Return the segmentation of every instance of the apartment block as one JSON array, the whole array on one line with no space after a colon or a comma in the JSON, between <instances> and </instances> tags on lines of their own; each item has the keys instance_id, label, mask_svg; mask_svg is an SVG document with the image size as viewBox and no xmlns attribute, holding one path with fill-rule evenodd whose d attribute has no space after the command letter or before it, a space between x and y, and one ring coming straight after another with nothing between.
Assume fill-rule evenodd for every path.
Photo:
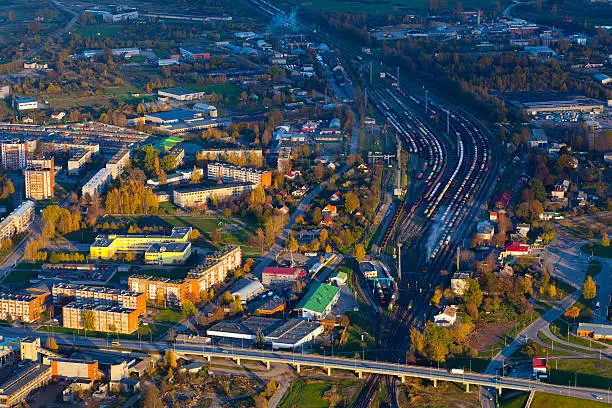
<instances>
[{"instance_id":1,"label":"apartment block","mask_svg":"<svg viewBox=\"0 0 612 408\"><path fill-rule=\"evenodd\" d=\"M27 142L16 139L12 140L3 141L0 147L2 166L5 170L20 170L26 167L27 154L28 150L26 144Z\"/></svg>"},{"instance_id":2,"label":"apartment block","mask_svg":"<svg viewBox=\"0 0 612 408\"><path fill-rule=\"evenodd\" d=\"M30 323L38 320L43 309L46 296L36 296L32 294L22 294L0 293L0 318L7 319L10 317L14 319L18 319L26 323Z\"/></svg>"},{"instance_id":3,"label":"apartment block","mask_svg":"<svg viewBox=\"0 0 612 408\"><path fill-rule=\"evenodd\" d=\"M53 304L60 305L73 302L82 303L93 303L97 305L116 306L127 309L133 309L137 311L139 315L146 312L146 294L142 292L138 292L105 287L82 285L78 285L67 283L56 283L52 288Z\"/></svg>"},{"instance_id":4,"label":"apartment block","mask_svg":"<svg viewBox=\"0 0 612 408\"><path fill-rule=\"evenodd\" d=\"M132 333L138 329L138 311L134 309L128 309L116 306L98 305L94 303L84 303L72 302L62 308L62 319L63 327L75 329L84 329L83 322L83 316L84 312L93 312L93 330L103 332L115 332L124 334L128 334Z\"/></svg>"},{"instance_id":5,"label":"apartment block","mask_svg":"<svg viewBox=\"0 0 612 408\"><path fill-rule=\"evenodd\" d=\"M0 383L0 408L10 408L18 405L23 402L32 391L36 389L44 386L51 382L52 377L51 366L34 362L27 362L19 367L5 380Z\"/></svg>"},{"instance_id":6,"label":"apartment block","mask_svg":"<svg viewBox=\"0 0 612 408\"><path fill-rule=\"evenodd\" d=\"M238 182L236 183L230 183L222 185L208 186L192 186L177 189L173 191L173 201L175 205L184 208L192 208L206 205L209 200L215 199L221 201L232 199L237 199L253 190L254 184Z\"/></svg>"},{"instance_id":7,"label":"apartment block","mask_svg":"<svg viewBox=\"0 0 612 408\"><path fill-rule=\"evenodd\" d=\"M35 209L35 203L30 200L24 202L6 217L4 220L0 221L0 239L5 239L24 231L28 228L34 217Z\"/></svg>"},{"instance_id":8,"label":"apartment block","mask_svg":"<svg viewBox=\"0 0 612 408\"><path fill-rule=\"evenodd\" d=\"M53 197L55 181L55 174L54 159L51 155L47 157L43 157L29 158L27 161L27 166L24 173L25 177L25 192L26 198L37 200L41 200Z\"/></svg>"},{"instance_id":9,"label":"apartment block","mask_svg":"<svg viewBox=\"0 0 612 408\"><path fill-rule=\"evenodd\" d=\"M89 180L82 186L82 196L88 194L92 197L101 195L113 179L117 178L124 170L129 163L130 159L130 149L122 149L115 154L107 163L105 167L101 169Z\"/></svg>"},{"instance_id":10,"label":"apartment block","mask_svg":"<svg viewBox=\"0 0 612 408\"><path fill-rule=\"evenodd\" d=\"M232 271L240 266L242 261L241 256L241 250L240 246L234 245L228 245L223 248L216 251L208 257L204 263L189 271L186 279L189 284L189 291L193 293L200 293L204 290L208 290L213 286L224 281L226 279L228 272Z\"/></svg>"},{"instance_id":11,"label":"apartment block","mask_svg":"<svg viewBox=\"0 0 612 408\"><path fill-rule=\"evenodd\" d=\"M214 180L218 180L220 179L226 182L248 182L260 186L270 186L272 182L272 175L271 171L256 169L254 168L240 167L225 163L214 162L216 163L208 163L207 170L208 178Z\"/></svg>"},{"instance_id":12,"label":"apartment block","mask_svg":"<svg viewBox=\"0 0 612 408\"><path fill-rule=\"evenodd\" d=\"M145 253L154 243L188 242L192 227L174 227L170 235L119 235L115 234L107 235L98 235L93 243L90 247L90 257L93 259L110 259L118 252L138 252Z\"/></svg>"},{"instance_id":13,"label":"apartment block","mask_svg":"<svg viewBox=\"0 0 612 408\"><path fill-rule=\"evenodd\" d=\"M149 301L156 303L161 299L169 306L180 306L186 298L189 290L189 285L184 279L172 279L160 277L156 277L145 275L133 275L128 278L128 285L133 292L143 292Z\"/></svg>"},{"instance_id":14,"label":"apartment block","mask_svg":"<svg viewBox=\"0 0 612 408\"><path fill-rule=\"evenodd\" d=\"M83 149L77 149L67 162L68 174L73 175L78 175L85 164L91 161L93 153L91 150Z\"/></svg>"}]
</instances>

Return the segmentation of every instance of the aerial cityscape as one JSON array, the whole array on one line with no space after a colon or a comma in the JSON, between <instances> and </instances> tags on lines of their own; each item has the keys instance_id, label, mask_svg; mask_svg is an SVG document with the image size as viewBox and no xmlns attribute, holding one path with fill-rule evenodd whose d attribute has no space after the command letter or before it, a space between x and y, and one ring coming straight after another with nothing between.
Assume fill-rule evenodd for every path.
<instances>
[{"instance_id":1,"label":"aerial cityscape","mask_svg":"<svg viewBox=\"0 0 612 408\"><path fill-rule=\"evenodd\" d=\"M4 0L0 2L0 408L88 407L431 408L612 408L612 142L612 0L132 0L101 2L90 0Z\"/></svg>"}]
</instances>

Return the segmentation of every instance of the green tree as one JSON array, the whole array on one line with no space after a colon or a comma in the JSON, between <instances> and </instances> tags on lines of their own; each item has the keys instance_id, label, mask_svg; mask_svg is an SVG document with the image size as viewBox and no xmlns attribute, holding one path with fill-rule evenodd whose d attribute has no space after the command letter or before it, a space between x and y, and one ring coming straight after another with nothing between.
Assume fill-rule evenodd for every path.
<instances>
[{"instance_id":1,"label":"green tree","mask_svg":"<svg viewBox=\"0 0 612 408\"><path fill-rule=\"evenodd\" d=\"M424 335L425 337L425 347L428 358L439 363L445 361L446 357L449 353L449 348L452 343L449 330L446 328L437 326L434 322L428 322L425 327Z\"/></svg>"},{"instance_id":2,"label":"green tree","mask_svg":"<svg viewBox=\"0 0 612 408\"><path fill-rule=\"evenodd\" d=\"M189 317L193 316L196 312L196 308L192 301L188 300L185 300L182 305L181 307L181 311L184 316Z\"/></svg>"},{"instance_id":3,"label":"green tree","mask_svg":"<svg viewBox=\"0 0 612 408\"><path fill-rule=\"evenodd\" d=\"M583 291L583 296L586 300L590 300L595 298L597 294L597 288L595 283L591 276L587 276L587 277L584 284Z\"/></svg>"},{"instance_id":4,"label":"green tree","mask_svg":"<svg viewBox=\"0 0 612 408\"><path fill-rule=\"evenodd\" d=\"M482 304L483 298L483 293L481 289L477 280L470 278L466 280L468 287L464 294L464 299L465 303L472 303L478 307Z\"/></svg>"}]
</instances>

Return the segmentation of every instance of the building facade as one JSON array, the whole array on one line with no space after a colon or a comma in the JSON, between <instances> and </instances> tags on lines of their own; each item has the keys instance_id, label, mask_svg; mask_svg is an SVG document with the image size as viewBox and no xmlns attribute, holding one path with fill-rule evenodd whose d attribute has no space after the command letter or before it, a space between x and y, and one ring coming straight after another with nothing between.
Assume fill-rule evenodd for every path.
<instances>
[{"instance_id":1,"label":"building facade","mask_svg":"<svg viewBox=\"0 0 612 408\"><path fill-rule=\"evenodd\" d=\"M82 285L78 285L67 283L59 283L52 286L52 290L53 304L60 305L70 303L75 301L78 303L93 303L97 305L101 305L116 306L127 309L133 309L137 311L139 315L146 313L146 294L143 292L138 292L105 287Z\"/></svg>"},{"instance_id":2,"label":"building facade","mask_svg":"<svg viewBox=\"0 0 612 408\"><path fill-rule=\"evenodd\" d=\"M118 235L114 234L108 235L98 235L93 243L90 247L90 257L93 259L110 259L118 252L138 252L145 253L154 243L188 242L192 227L174 227L170 235Z\"/></svg>"},{"instance_id":3,"label":"building facade","mask_svg":"<svg viewBox=\"0 0 612 408\"><path fill-rule=\"evenodd\" d=\"M227 182L246 182L265 187L270 186L272 182L272 173L269 171L252 168L240 167L225 163L217 163L209 163L207 166L207 170L208 178L212 180L218 180L220 179Z\"/></svg>"},{"instance_id":4,"label":"building facade","mask_svg":"<svg viewBox=\"0 0 612 408\"><path fill-rule=\"evenodd\" d=\"M162 300L165 306L181 306L183 302L186 298L188 293L189 285L184 279L176 280L160 277L156 277L145 275L133 275L128 278L128 285L132 291L145 293L146 299L158 305Z\"/></svg>"},{"instance_id":5,"label":"building facade","mask_svg":"<svg viewBox=\"0 0 612 408\"><path fill-rule=\"evenodd\" d=\"M28 228L34 217L35 209L35 202L29 200L25 201L3 220L0 223L0 239L5 239L24 231Z\"/></svg>"},{"instance_id":6,"label":"building facade","mask_svg":"<svg viewBox=\"0 0 612 408\"><path fill-rule=\"evenodd\" d=\"M20 294L0 293L0 318L7 320L9 318L18 319L26 323L30 323L39 319L44 305L44 299L41 299L37 296L29 294Z\"/></svg>"},{"instance_id":7,"label":"building facade","mask_svg":"<svg viewBox=\"0 0 612 408\"><path fill-rule=\"evenodd\" d=\"M26 142L18 140L13 140L9 141L3 141L0 147L2 166L4 169L9 171L20 170L26 167L27 161L27 150Z\"/></svg>"},{"instance_id":8,"label":"building facade","mask_svg":"<svg viewBox=\"0 0 612 408\"><path fill-rule=\"evenodd\" d=\"M27 160L28 165L25 170L24 174L25 178L25 192L26 198L37 200L52 198L54 194L55 174L54 157L49 156L47 157L43 157L31 158Z\"/></svg>"},{"instance_id":9,"label":"building facade","mask_svg":"<svg viewBox=\"0 0 612 408\"><path fill-rule=\"evenodd\" d=\"M179 265L184 264L191 255L191 242L174 242L172 243L153 243L145 252L145 263L149 264L168 265Z\"/></svg>"},{"instance_id":10,"label":"building facade","mask_svg":"<svg viewBox=\"0 0 612 408\"><path fill-rule=\"evenodd\" d=\"M212 186L193 186L177 189L173 191L173 201L175 205L185 208L191 208L205 206L209 200L215 199L221 201L232 199L237 199L250 192L254 186L252 183L229 183L224 185Z\"/></svg>"},{"instance_id":11,"label":"building facade","mask_svg":"<svg viewBox=\"0 0 612 408\"><path fill-rule=\"evenodd\" d=\"M25 400L31 391L46 385L52 380L51 367L48 365L40 364L36 362L30 362L20 367L6 380L0 383L0 408L10 408L16 406Z\"/></svg>"},{"instance_id":12,"label":"building facade","mask_svg":"<svg viewBox=\"0 0 612 408\"><path fill-rule=\"evenodd\" d=\"M130 334L138 329L138 311L134 309L128 309L115 306L97 305L94 303L82 303L72 302L62 308L62 319L63 327L75 329L84 329L84 320L83 316L85 312L91 312L93 317L93 327L91 330L103 332L113 332L125 334Z\"/></svg>"},{"instance_id":13,"label":"building facade","mask_svg":"<svg viewBox=\"0 0 612 408\"><path fill-rule=\"evenodd\" d=\"M189 285L189 291L198 295L204 290L208 291L213 286L224 281L226 279L228 272L232 271L240 266L242 261L241 255L242 255L240 246L234 245L228 245L210 255L203 264L189 271L186 280Z\"/></svg>"}]
</instances>

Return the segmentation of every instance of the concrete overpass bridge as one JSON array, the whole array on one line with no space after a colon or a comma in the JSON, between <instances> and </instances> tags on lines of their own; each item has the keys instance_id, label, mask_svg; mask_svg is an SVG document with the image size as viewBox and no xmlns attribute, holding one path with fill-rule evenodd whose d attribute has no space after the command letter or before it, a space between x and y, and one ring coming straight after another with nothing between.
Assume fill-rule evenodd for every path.
<instances>
[{"instance_id":1,"label":"concrete overpass bridge","mask_svg":"<svg viewBox=\"0 0 612 408\"><path fill-rule=\"evenodd\" d=\"M213 358L233 359L239 366L243 361L253 361L262 362L269 370L272 363L290 364L299 373L303 367L312 367L321 369L326 372L328 376L332 376L335 370L353 371L360 379L365 374L379 374L396 376L404 383L408 377L425 379L431 381L436 388L438 381L446 381L464 384L466 392L470 392L470 385L475 385L495 388L500 395L503 389L529 392L538 391L546 393L566 395L579 398L594 400L594 394L603 393L601 389L581 387L572 387L543 383L535 381L468 372L460 374L452 374L446 370L396 363L377 362L365 360L322 356L318 355L247 349L232 349L216 347L177 344L174 349L177 354L185 356L201 356L209 361Z\"/></svg>"}]
</instances>

